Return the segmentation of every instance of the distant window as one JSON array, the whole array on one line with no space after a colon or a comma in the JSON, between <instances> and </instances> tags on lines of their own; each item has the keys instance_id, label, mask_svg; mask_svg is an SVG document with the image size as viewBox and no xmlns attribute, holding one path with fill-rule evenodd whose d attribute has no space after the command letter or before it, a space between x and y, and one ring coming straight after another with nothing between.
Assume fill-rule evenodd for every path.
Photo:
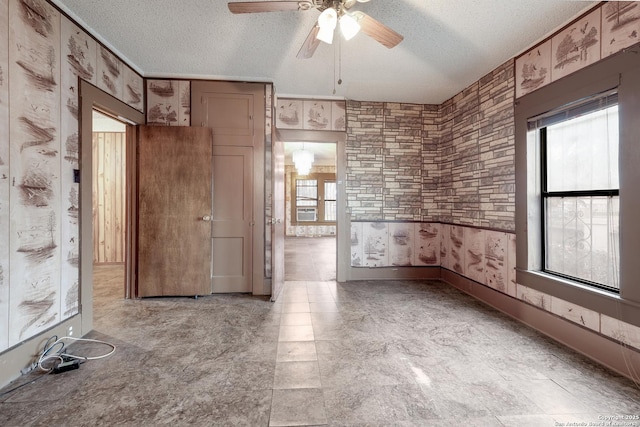
<instances>
[{"instance_id":1,"label":"distant window","mask_svg":"<svg viewBox=\"0 0 640 427\"><path fill-rule=\"evenodd\" d=\"M308 175L303 178L299 178L296 174L292 174L291 186L292 190L292 210L291 217L294 224L298 223L306 225L315 223L320 224L335 224L337 215L337 191L335 174L312 174Z\"/></svg>"},{"instance_id":2,"label":"distant window","mask_svg":"<svg viewBox=\"0 0 640 427\"><path fill-rule=\"evenodd\" d=\"M534 133L540 144L540 188L542 212L542 253L543 271L593 286L619 292L619 187L618 154L619 146L617 93L606 93L560 108L528 122L530 133Z\"/></svg>"},{"instance_id":3,"label":"distant window","mask_svg":"<svg viewBox=\"0 0 640 427\"><path fill-rule=\"evenodd\" d=\"M331 181L324 180L324 221L331 221L335 222L337 214L337 190L335 178Z\"/></svg>"},{"instance_id":4,"label":"distant window","mask_svg":"<svg viewBox=\"0 0 640 427\"><path fill-rule=\"evenodd\" d=\"M318 181L315 179L295 179L296 197L296 206L312 206L317 207L318 203Z\"/></svg>"}]
</instances>

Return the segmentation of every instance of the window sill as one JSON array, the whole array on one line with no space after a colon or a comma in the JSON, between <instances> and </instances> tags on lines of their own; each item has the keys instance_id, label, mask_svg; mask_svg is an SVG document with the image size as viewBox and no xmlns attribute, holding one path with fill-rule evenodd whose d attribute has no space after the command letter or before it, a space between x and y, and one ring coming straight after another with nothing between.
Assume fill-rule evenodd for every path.
<instances>
[{"instance_id":1,"label":"window sill","mask_svg":"<svg viewBox=\"0 0 640 427\"><path fill-rule=\"evenodd\" d=\"M338 224L335 222L291 222L291 226L335 226Z\"/></svg>"},{"instance_id":2,"label":"window sill","mask_svg":"<svg viewBox=\"0 0 640 427\"><path fill-rule=\"evenodd\" d=\"M543 272L517 269L517 283L552 296L608 316L640 327L640 303L625 299L619 294L600 289L562 278Z\"/></svg>"}]
</instances>

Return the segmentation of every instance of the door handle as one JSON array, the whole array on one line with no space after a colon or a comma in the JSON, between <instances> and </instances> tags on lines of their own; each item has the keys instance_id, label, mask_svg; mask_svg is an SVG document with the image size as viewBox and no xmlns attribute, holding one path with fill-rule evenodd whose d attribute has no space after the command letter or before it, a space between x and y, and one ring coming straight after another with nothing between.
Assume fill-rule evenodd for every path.
<instances>
[{"instance_id":1,"label":"door handle","mask_svg":"<svg viewBox=\"0 0 640 427\"><path fill-rule=\"evenodd\" d=\"M211 216L207 215L204 216L200 219L203 221L207 221L205 222L211 221Z\"/></svg>"}]
</instances>

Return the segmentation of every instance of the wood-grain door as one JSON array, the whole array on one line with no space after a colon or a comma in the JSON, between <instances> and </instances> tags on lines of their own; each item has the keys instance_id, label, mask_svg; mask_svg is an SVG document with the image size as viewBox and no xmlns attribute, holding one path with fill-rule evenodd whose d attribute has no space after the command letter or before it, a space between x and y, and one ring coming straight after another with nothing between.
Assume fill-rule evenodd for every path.
<instances>
[{"instance_id":1,"label":"wood-grain door","mask_svg":"<svg viewBox=\"0 0 640 427\"><path fill-rule=\"evenodd\" d=\"M212 293L252 292L252 259L253 193L252 189L253 181L253 149L249 147L213 146L213 204L212 227Z\"/></svg>"},{"instance_id":2,"label":"wood-grain door","mask_svg":"<svg viewBox=\"0 0 640 427\"><path fill-rule=\"evenodd\" d=\"M209 128L140 126L138 141L138 228L139 232L137 297L181 295L185 296L210 294L211 290L211 235L212 177L212 134Z\"/></svg>"}]
</instances>

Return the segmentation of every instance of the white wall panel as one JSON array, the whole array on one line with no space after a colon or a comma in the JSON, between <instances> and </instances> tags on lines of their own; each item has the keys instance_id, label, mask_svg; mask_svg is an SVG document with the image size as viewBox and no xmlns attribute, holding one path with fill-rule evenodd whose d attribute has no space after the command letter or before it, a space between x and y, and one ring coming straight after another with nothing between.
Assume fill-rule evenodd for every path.
<instances>
[{"instance_id":1,"label":"white wall panel","mask_svg":"<svg viewBox=\"0 0 640 427\"><path fill-rule=\"evenodd\" d=\"M415 227L413 223L389 223L389 266L408 266L415 265L415 253L414 249L415 233Z\"/></svg>"},{"instance_id":2,"label":"white wall panel","mask_svg":"<svg viewBox=\"0 0 640 427\"><path fill-rule=\"evenodd\" d=\"M389 233L388 223L380 222L369 222L367 223L363 223L363 266L368 267L381 267L389 265L389 253L388 249Z\"/></svg>"},{"instance_id":3,"label":"white wall panel","mask_svg":"<svg viewBox=\"0 0 640 427\"><path fill-rule=\"evenodd\" d=\"M508 272L508 235L504 232L486 230L485 235L485 259L484 263L485 279L485 284L490 287L504 293L507 293Z\"/></svg>"},{"instance_id":4,"label":"white wall panel","mask_svg":"<svg viewBox=\"0 0 640 427\"><path fill-rule=\"evenodd\" d=\"M415 265L422 266L439 266L441 257L441 225L437 223L415 223Z\"/></svg>"},{"instance_id":5,"label":"white wall panel","mask_svg":"<svg viewBox=\"0 0 640 427\"><path fill-rule=\"evenodd\" d=\"M9 191L10 187L9 172L9 114L8 103L9 99L8 88L8 31L0 31L0 352L9 346L9 303L9 236L10 232L9 223ZM8 0L0 0L0 28L8 30Z\"/></svg>"},{"instance_id":6,"label":"white wall panel","mask_svg":"<svg viewBox=\"0 0 640 427\"><path fill-rule=\"evenodd\" d=\"M351 260L350 265L354 267L359 267L363 266L363 247L362 243L363 235L363 224L360 222L351 223L350 230L350 252Z\"/></svg>"},{"instance_id":7,"label":"white wall panel","mask_svg":"<svg viewBox=\"0 0 640 427\"><path fill-rule=\"evenodd\" d=\"M112 95L118 99L122 99L124 83L123 65L119 58L112 54L109 50L102 46L98 46L97 63L97 87Z\"/></svg>"},{"instance_id":8,"label":"white wall panel","mask_svg":"<svg viewBox=\"0 0 640 427\"><path fill-rule=\"evenodd\" d=\"M97 42L64 16L61 20L61 107L61 125L60 130L62 151L61 166L61 291L61 311L63 319L78 313L79 289L79 246L80 242L78 217L79 211L79 184L74 183L73 169L79 169L79 139L78 112L79 104L78 77L96 84L97 52Z\"/></svg>"},{"instance_id":9,"label":"white wall panel","mask_svg":"<svg viewBox=\"0 0 640 427\"><path fill-rule=\"evenodd\" d=\"M123 70L124 78L123 97L122 101L139 111L144 111L144 79L140 76L129 67L123 64Z\"/></svg>"},{"instance_id":10,"label":"white wall panel","mask_svg":"<svg viewBox=\"0 0 640 427\"><path fill-rule=\"evenodd\" d=\"M474 228L466 228L464 235L464 254L465 258L464 269L464 275L480 283L485 283L485 230Z\"/></svg>"},{"instance_id":11,"label":"white wall panel","mask_svg":"<svg viewBox=\"0 0 640 427\"><path fill-rule=\"evenodd\" d=\"M60 13L43 0L22 1L9 0L9 12L10 134L11 223L10 242L10 300L9 345L13 345L59 322L60 318L60 167Z\"/></svg>"}]
</instances>

